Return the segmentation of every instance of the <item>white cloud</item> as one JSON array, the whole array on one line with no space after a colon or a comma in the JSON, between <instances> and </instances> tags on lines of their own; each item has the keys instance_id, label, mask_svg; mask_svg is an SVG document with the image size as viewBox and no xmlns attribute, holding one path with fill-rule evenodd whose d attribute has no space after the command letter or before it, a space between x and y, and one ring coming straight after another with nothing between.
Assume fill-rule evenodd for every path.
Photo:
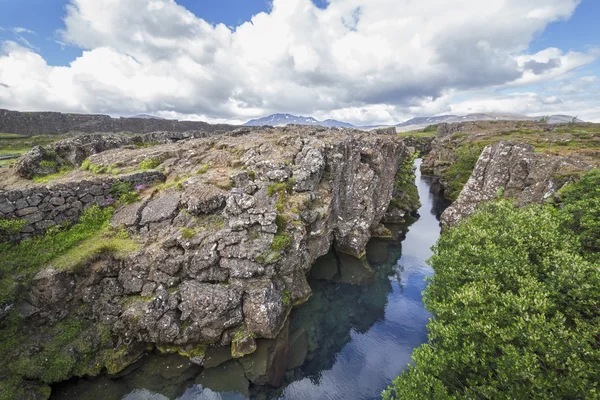
<instances>
[{"instance_id":1,"label":"white cloud","mask_svg":"<svg viewBox=\"0 0 600 400\"><path fill-rule=\"evenodd\" d=\"M11 29L15 34L21 34L25 33L30 34L35 34L35 32L29 29L21 27L15 27Z\"/></svg>"},{"instance_id":2,"label":"white cloud","mask_svg":"<svg viewBox=\"0 0 600 400\"><path fill-rule=\"evenodd\" d=\"M452 95L474 91L540 84L561 78L595 59L599 54L566 53L550 48L535 54L527 54L528 43L551 22L570 17L580 0L457 0L452 2L437 0L331 0L326 9L319 9L309 0L274 0L269 13L260 13L234 29L205 22L172 0L71 0L66 12L61 38L66 43L87 50L67 67L51 67L31 49L8 42L0 56L0 82L7 86L0 86L0 107L34 110L56 110L129 114L142 112L214 121L240 121L273 112L288 112L347 120L354 123L395 122L409 115L451 111ZM506 102L498 101L481 105L506 106Z\"/></svg>"}]
</instances>

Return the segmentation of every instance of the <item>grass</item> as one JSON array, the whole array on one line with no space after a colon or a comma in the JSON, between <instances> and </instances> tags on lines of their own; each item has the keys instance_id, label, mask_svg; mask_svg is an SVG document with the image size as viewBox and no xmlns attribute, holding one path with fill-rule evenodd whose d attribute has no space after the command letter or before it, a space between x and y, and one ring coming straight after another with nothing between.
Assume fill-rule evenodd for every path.
<instances>
[{"instance_id":1,"label":"grass","mask_svg":"<svg viewBox=\"0 0 600 400\"><path fill-rule=\"evenodd\" d=\"M202 164L197 172L198 175L202 175L207 173L209 171L210 167L211 166L207 163L203 164Z\"/></svg>"},{"instance_id":2,"label":"grass","mask_svg":"<svg viewBox=\"0 0 600 400\"><path fill-rule=\"evenodd\" d=\"M117 175L123 172L122 171L117 164L113 164L108 166L104 166L92 163L89 158L84 161L80 167L81 170L86 170L91 172L95 174L104 174Z\"/></svg>"},{"instance_id":3,"label":"grass","mask_svg":"<svg viewBox=\"0 0 600 400\"><path fill-rule=\"evenodd\" d=\"M157 167L161 164L161 160L154 158L147 158L145 159L139 163L138 168L138 169L143 171L155 169Z\"/></svg>"},{"instance_id":4,"label":"grass","mask_svg":"<svg viewBox=\"0 0 600 400\"><path fill-rule=\"evenodd\" d=\"M27 223L27 221L18 219L9 220L2 218L0 218L0 231L3 231L9 234L15 234L19 232Z\"/></svg>"},{"instance_id":5,"label":"grass","mask_svg":"<svg viewBox=\"0 0 600 400\"><path fill-rule=\"evenodd\" d=\"M33 182L38 183L46 183L57 179L65 175L74 169L73 167L69 166L63 166L58 172L46 175L35 175L33 178Z\"/></svg>"},{"instance_id":6,"label":"grass","mask_svg":"<svg viewBox=\"0 0 600 400\"><path fill-rule=\"evenodd\" d=\"M103 208L93 206L86 210L78 223L69 228L50 228L46 235L16 244L10 243L0 243L0 285L0 305L8 304L18 296L17 289L26 286L27 282L45 265L71 251L81 243L93 237L98 241L103 239L101 234L107 231L110 218L115 210L111 207Z\"/></svg>"},{"instance_id":7,"label":"grass","mask_svg":"<svg viewBox=\"0 0 600 400\"><path fill-rule=\"evenodd\" d=\"M123 258L136 251L139 250L139 244L132 240L115 237L106 237L103 235L98 235L84 241L61 256L57 258L50 263L55 269L63 271L74 271L92 262L103 254L110 254L117 258Z\"/></svg>"}]
</instances>

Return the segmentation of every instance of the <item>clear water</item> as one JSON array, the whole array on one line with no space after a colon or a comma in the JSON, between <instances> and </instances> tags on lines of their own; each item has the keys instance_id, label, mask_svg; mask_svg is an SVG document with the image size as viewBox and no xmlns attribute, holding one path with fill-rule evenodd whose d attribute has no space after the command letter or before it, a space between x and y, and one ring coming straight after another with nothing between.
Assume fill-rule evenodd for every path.
<instances>
[{"instance_id":1,"label":"clear water","mask_svg":"<svg viewBox=\"0 0 600 400\"><path fill-rule=\"evenodd\" d=\"M426 287L426 277L433 273L426 263L431 254L431 246L436 242L440 232L438 219L445 205L433 178L421 176L418 167L416 181L422 205L419 211L420 218L409 227L401 226L392 227L397 240L372 240L367 247L367 257L375 276L367 282L359 285L329 281L310 281L314 296L291 314L290 333L304 328L308 341L308 355L303 365L287 373L283 388L250 387L250 398L265 399L361 399L379 399L382 390L411 362L411 351L427 340L426 325L430 316L422 304L422 292ZM149 355L130 373L117 379L105 377L89 380L78 380L57 386L53 391L52 399L102 399L151 400L178 399L182 400L245 399L240 393L217 391L230 389L230 382L237 381L232 372L218 382L203 381L204 386L195 382L200 369L181 357Z\"/></svg>"}]
</instances>

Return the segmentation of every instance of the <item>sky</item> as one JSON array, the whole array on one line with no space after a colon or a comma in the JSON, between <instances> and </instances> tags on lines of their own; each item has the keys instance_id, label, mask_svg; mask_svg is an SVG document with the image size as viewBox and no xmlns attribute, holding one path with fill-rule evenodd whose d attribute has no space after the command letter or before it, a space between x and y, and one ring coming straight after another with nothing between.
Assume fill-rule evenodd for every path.
<instances>
[{"instance_id":1,"label":"sky","mask_svg":"<svg viewBox=\"0 0 600 400\"><path fill-rule=\"evenodd\" d=\"M600 123L600 25L596 22L600 12L600 0L176 0L0 0L0 108L27 111L51 111L97 113L124 116L146 113L166 118L238 123L277 112L342 120L356 124L393 124L418 116L496 112L534 115L565 114Z\"/></svg>"}]
</instances>

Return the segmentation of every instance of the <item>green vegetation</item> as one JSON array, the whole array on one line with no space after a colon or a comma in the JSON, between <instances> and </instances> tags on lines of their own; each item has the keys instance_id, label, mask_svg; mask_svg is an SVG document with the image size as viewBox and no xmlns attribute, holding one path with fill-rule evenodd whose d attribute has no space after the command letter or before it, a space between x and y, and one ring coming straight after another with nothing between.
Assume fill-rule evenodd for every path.
<instances>
[{"instance_id":1,"label":"green vegetation","mask_svg":"<svg viewBox=\"0 0 600 400\"><path fill-rule=\"evenodd\" d=\"M443 172L442 177L448 185L448 189L444 196L451 200L456 200L462 189L467 182L472 173L477 162L485 146L483 143L464 143L458 148L456 150L457 159Z\"/></svg>"},{"instance_id":2,"label":"green vegetation","mask_svg":"<svg viewBox=\"0 0 600 400\"><path fill-rule=\"evenodd\" d=\"M46 183L59 178L65 175L74 169L73 168L72 166L62 166L58 172L46 175L35 175L33 178L33 182L38 183Z\"/></svg>"},{"instance_id":3,"label":"green vegetation","mask_svg":"<svg viewBox=\"0 0 600 400\"><path fill-rule=\"evenodd\" d=\"M283 234L278 234L274 236L273 241L271 245L271 249L276 252L279 252L284 250L290 246L291 244L291 237L286 233L281 233Z\"/></svg>"},{"instance_id":4,"label":"green vegetation","mask_svg":"<svg viewBox=\"0 0 600 400\"><path fill-rule=\"evenodd\" d=\"M102 208L94 206L86 210L82 216L79 223L67 229L57 227L49 229L46 235L16 244L8 243L0 243L0 278L0 305L6 305L17 296L17 288L26 286L27 282L39 271L41 267L71 251L84 241L94 237L96 241L102 233L107 231L109 221L114 211L112 207Z\"/></svg>"},{"instance_id":5,"label":"green vegetation","mask_svg":"<svg viewBox=\"0 0 600 400\"><path fill-rule=\"evenodd\" d=\"M562 224L564 228L569 230L579 237L582 245L589 253L600 252L600 169L596 169L587 173L579 180L572 184L568 185L559 192L559 197L565 218Z\"/></svg>"},{"instance_id":6,"label":"green vegetation","mask_svg":"<svg viewBox=\"0 0 600 400\"><path fill-rule=\"evenodd\" d=\"M291 299L291 295L289 289L286 287L283 292L283 302L284 306L288 307L290 305Z\"/></svg>"},{"instance_id":7,"label":"green vegetation","mask_svg":"<svg viewBox=\"0 0 600 400\"><path fill-rule=\"evenodd\" d=\"M276 210L280 213L284 211L286 200L287 202L287 195L292 195L294 192L294 185L296 181L293 178L286 181L287 182L269 184L267 188L267 195L271 197L276 193L279 195L278 200L276 206Z\"/></svg>"},{"instance_id":8,"label":"green vegetation","mask_svg":"<svg viewBox=\"0 0 600 400\"><path fill-rule=\"evenodd\" d=\"M113 164L109 166L104 166L92 163L88 157L81 165L80 169L89 171L95 174L104 174L117 175L121 173L123 170L119 169L117 164Z\"/></svg>"},{"instance_id":9,"label":"green vegetation","mask_svg":"<svg viewBox=\"0 0 600 400\"><path fill-rule=\"evenodd\" d=\"M197 172L198 175L202 175L207 173L209 171L210 167L211 166L207 163L203 164L202 164Z\"/></svg>"},{"instance_id":10,"label":"green vegetation","mask_svg":"<svg viewBox=\"0 0 600 400\"><path fill-rule=\"evenodd\" d=\"M430 262L435 272L424 298L426 306L435 316L429 323L429 342L413 352L414 366L399 376L383 394L384 399L500 399L598 398L600 394L600 347L597 342L600 329L600 264L598 260L598 216L600 212L600 172L596 170L585 175L579 182L569 186L561 192L559 208L552 204L518 209L508 200L497 200L484 206L468 220L444 233L439 239Z\"/></svg>"},{"instance_id":11,"label":"green vegetation","mask_svg":"<svg viewBox=\"0 0 600 400\"><path fill-rule=\"evenodd\" d=\"M406 158L399 167L395 177L393 197L390 203L393 207L410 212L419 208L420 202L417 188L415 184L414 161L419 157L418 153L414 153L411 157Z\"/></svg>"},{"instance_id":12,"label":"green vegetation","mask_svg":"<svg viewBox=\"0 0 600 400\"><path fill-rule=\"evenodd\" d=\"M181 237L185 239L190 239L194 237L196 233L194 229L188 228L184 228L182 229L181 230Z\"/></svg>"},{"instance_id":13,"label":"green vegetation","mask_svg":"<svg viewBox=\"0 0 600 400\"><path fill-rule=\"evenodd\" d=\"M437 132L437 131L439 124L434 124L426 126L423 130L423 132Z\"/></svg>"},{"instance_id":14,"label":"green vegetation","mask_svg":"<svg viewBox=\"0 0 600 400\"><path fill-rule=\"evenodd\" d=\"M0 218L0 231L4 231L6 233L11 234L15 234L19 232L27 223L27 221L26 220L16 219L11 220Z\"/></svg>"},{"instance_id":15,"label":"green vegetation","mask_svg":"<svg viewBox=\"0 0 600 400\"><path fill-rule=\"evenodd\" d=\"M147 158L145 159L139 163L138 168L143 171L148 170L154 169L159 166L162 162L158 159L154 158Z\"/></svg>"},{"instance_id":16,"label":"green vegetation","mask_svg":"<svg viewBox=\"0 0 600 400\"><path fill-rule=\"evenodd\" d=\"M62 140L68 137L64 135L60 136L51 135L29 136L7 133L0 133L0 155L7 155L11 154L22 155L33 147L38 145L43 147L57 141ZM15 159L11 159L7 160L0 160L0 165L9 165L15 162Z\"/></svg>"},{"instance_id":17,"label":"green vegetation","mask_svg":"<svg viewBox=\"0 0 600 400\"><path fill-rule=\"evenodd\" d=\"M133 188L131 183L123 181L117 181L112 183L110 190L110 192L114 197L117 200L121 203L126 204L130 204L139 201L139 195Z\"/></svg>"}]
</instances>

